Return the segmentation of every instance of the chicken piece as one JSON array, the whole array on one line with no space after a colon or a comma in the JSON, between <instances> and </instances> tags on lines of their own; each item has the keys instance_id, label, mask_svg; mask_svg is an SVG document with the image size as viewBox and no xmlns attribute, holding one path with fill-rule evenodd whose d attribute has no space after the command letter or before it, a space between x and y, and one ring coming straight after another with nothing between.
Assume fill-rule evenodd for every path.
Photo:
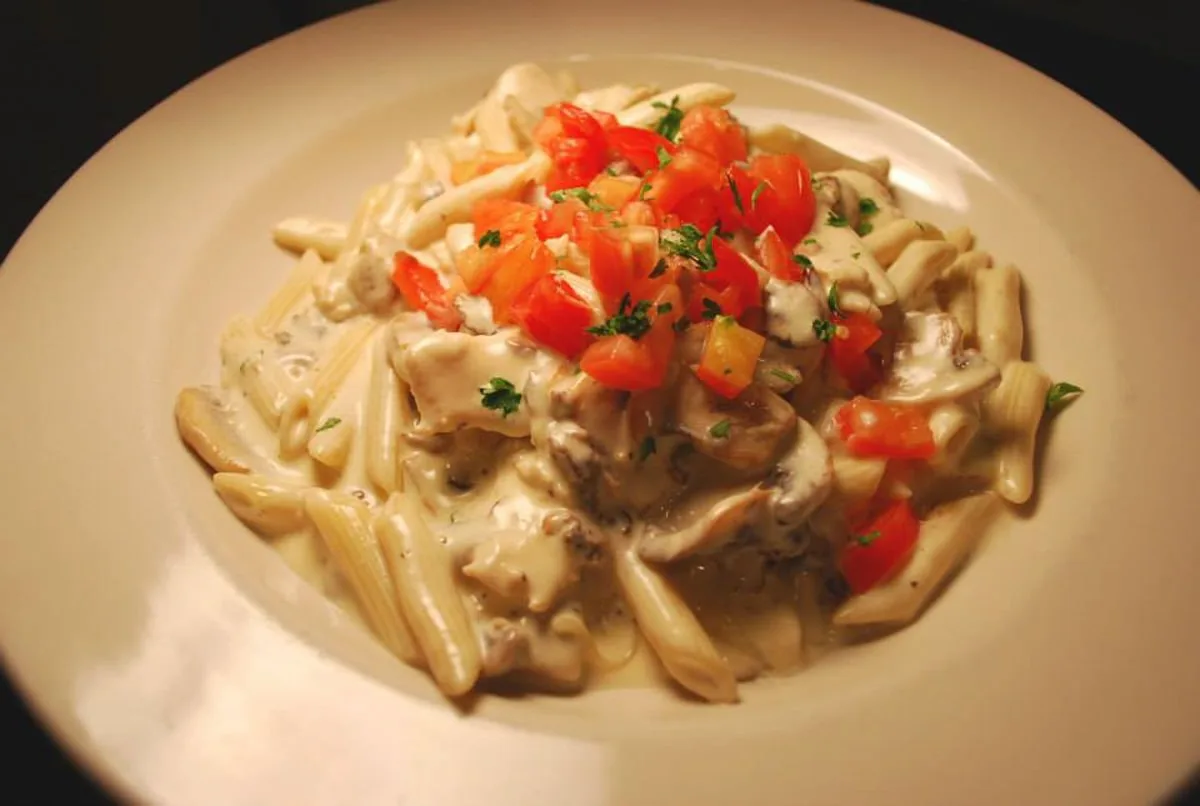
<instances>
[{"instance_id":1,"label":"chicken piece","mask_svg":"<svg viewBox=\"0 0 1200 806\"><path fill-rule=\"evenodd\" d=\"M977 351L962 349L962 330L953 316L947 313L908 312L905 317L894 352L892 368L887 381L877 389L879 399L906 404L926 404L958 399L989 387L999 378L1000 370Z\"/></svg>"},{"instance_id":2,"label":"chicken piece","mask_svg":"<svg viewBox=\"0 0 1200 806\"><path fill-rule=\"evenodd\" d=\"M680 378L674 416L677 430L689 437L698 451L739 470L762 469L777 457L785 442L794 432L797 416L788 402L762 385L753 384L734 400L728 400L715 394L690 372L682 372Z\"/></svg>"},{"instance_id":3,"label":"chicken piece","mask_svg":"<svg viewBox=\"0 0 1200 806\"><path fill-rule=\"evenodd\" d=\"M539 678L552 683L574 687L582 682L585 670L585 644L573 633L554 629L552 624L548 629L529 618L513 619L496 617L481 626L480 633L482 648L483 675L497 676L520 671L529 671Z\"/></svg>"}]
</instances>

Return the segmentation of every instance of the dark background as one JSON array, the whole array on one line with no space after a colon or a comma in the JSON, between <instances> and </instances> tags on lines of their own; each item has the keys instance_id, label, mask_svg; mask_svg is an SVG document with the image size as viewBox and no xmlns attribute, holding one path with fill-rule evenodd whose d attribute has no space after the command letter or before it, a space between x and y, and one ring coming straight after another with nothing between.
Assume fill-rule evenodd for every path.
<instances>
[{"instance_id":1,"label":"dark background","mask_svg":"<svg viewBox=\"0 0 1200 806\"><path fill-rule=\"evenodd\" d=\"M0 107L2 111L4 208L0 221L0 256L6 253L38 210L86 159L133 120L184 84L240 53L298 27L367 3L362 0L0 0ZM1041 70L1104 109L1158 150L1196 185L1200 184L1200 160L1194 127L1180 110L1195 112L1200 95L1200 47L1196 43L1196 27L1184 19L1189 0L883 0L877 3L930 20L995 47ZM0 737L5 748L4 804L103 804L109 802L62 754L41 729L6 681L0 681ZM1172 804L1200 803L1200 779L1172 800ZM1066 133L1064 137L1086 137L1086 132Z\"/></svg>"}]
</instances>

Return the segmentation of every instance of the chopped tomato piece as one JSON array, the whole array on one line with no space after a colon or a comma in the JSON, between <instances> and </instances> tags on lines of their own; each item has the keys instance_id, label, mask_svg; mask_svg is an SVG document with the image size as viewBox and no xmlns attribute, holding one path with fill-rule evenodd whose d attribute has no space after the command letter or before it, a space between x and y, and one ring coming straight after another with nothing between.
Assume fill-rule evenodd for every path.
<instances>
[{"instance_id":1,"label":"chopped tomato piece","mask_svg":"<svg viewBox=\"0 0 1200 806\"><path fill-rule=\"evenodd\" d=\"M697 376L710 388L721 396L732 399L738 395L752 382L759 357L765 345L765 338L757 333L738 324L733 317L724 316L717 318L707 334L700 363L696 369Z\"/></svg>"},{"instance_id":2,"label":"chopped tomato piece","mask_svg":"<svg viewBox=\"0 0 1200 806\"><path fill-rule=\"evenodd\" d=\"M935 447L928 419L922 411L912 407L888 403L860 396L854 398L839 409L834 419L840 435L851 453L857 456L896 459L927 459L933 456Z\"/></svg>"},{"instance_id":3,"label":"chopped tomato piece","mask_svg":"<svg viewBox=\"0 0 1200 806\"><path fill-rule=\"evenodd\" d=\"M804 280L805 272L803 268L794 261L792 252L784 243L773 227L769 227L762 232L756 242L756 248L760 264L764 266L770 274L776 278L785 282L800 282Z\"/></svg>"},{"instance_id":4,"label":"chopped tomato piece","mask_svg":"<svg viewBox=\"0 0 1200 806\"><path fill-rule=\"evenodd\" d=\"M887 580L900 570L911 556L918 540L920 525L907 499L897 499L873 519L858 525L839 555L839 567L853 593L860 594Z\"/></svg>"},{"instance_id":5,"label":"chopped tomato piece","mask_svg":"<svg viewBox=\"0 0 1200 806\"><path fill-rule=\"evenodd\" d=\"M547 106L543 118L534 129L534 140L551 158L553 165L546 182L547 189L551 191L575 187L585 187L607 164L607 138L601 122L591 114L577 106L563 102Z\"/></svg>"},{"instance_id":6,"label":"chopped tomato piece","mask_svg":"<svg viewBox=\"0 0 1200 806\"><path fill-rule=\"evenodd\" d=\"M523 152L501 152L484 150L481 154L473 159L460 162L456 162L451 165L451 180L456 185L460 185L470 180L487 174L501 167L522 162L527 158Z\"/></svg>"},{"instance_id":7,"label":"chopped tomato piece","mask_svg":"<svg viewBox=\"0 0 1200 806\"><path fill-rule=\"evenodd\" d=\"M835 317L836 332L829 344L829 353L832 364L853 392L862 393L875 384L880 375L880 369L868 350L882 337L882 330L866 315L859 312Z\"/></svg>"},{"instance_id":8,"label":"chopped tomato piece","mask_svg":"<svg viewBox=\"0 0 1200 806\"><path fill-rule=\"evenodd\" d=\"M661 217L652 205L648 202L633 200L625 204L621 209L619 215L620 219L629 225L639 225L656 227L661 225Z\"/></svg>"},{"instance_id":9,"label":"chopped tomato piece","mask_svg":"<svg viewBox=\"0 0 1200 806\"><path fill-rule=\"evenodd\" d=\"M616 209L621 207L635 198L641 185L641 181L637 178L632 176L616 177L601 173L588 185L588 191L592 193L600 204Z\"/></svg>"},{"instance_id":10,"label":"chopped tomato piece","mask_svg":"<svg viewBox=\"0 0 1200 806\"><path fill-rule=\"evenodd\" d=\"M437 273L432 269L422 264L409 254L401 251L394 254L394 270L391 280L410 308L425 312L435 327L448 330L456 330L462 323L461 316L453 304L450 293L441 283Z\"/></svg>"},{"instance_id":11,"label":"chopped tomato piece","mask_svg":"<svg viewBox=\"0 0 1200 806\"><path fill-rule=\"evenodd\" d=\"M758 274L742 255L723 239L713 238L713 253L716 259L716 268L712 271L705 273L702 281L716 289L734 288L736 292L737 310L731 315L738 316L745 310L761 304L761 291Z\"/></svg>"},{"instance_id":12,"label":"chopped tomato piece","mask_svg":"<svg viewBox=\"0 0 1200 806\"><path fill-rule=\"evenodd\" d=\"M582 370L601 383L612 388L634 391L656 388L662 384L674 349L675 337L673 325L680 315L681 298L677 287L667 285L656 295L646 313L651 323L650 330L639 339L623 334L603 337L587 348L580 360Z\"/></svg>"},{"instance_id":13,"label":"chopped tomato piece","mask_svg":"<svg viewBox=\"0 0 1200 806\"><path fill-rule=\"evenodd\" d=\"M718 224L720 215L719 200L719 191L706 187L701 187L696 190L676 203L672 211L684 223L692 224L702 231L706 232Z\"/></svg>"},{"instance_id":14,"label":"chopped tomato piece","mask_svg":"<svg viewBox=\"0 0 1200 806\"><path fill-rule=\"evenodd\" d=\"M544 209L539 212L535 230L539 238L546 240L574 233L576 216L580 213L587 213L587 206L577 198L570 197L561 202L555 203L551 207Z\"/></svg>"},{"instance_id":15,"label":"chopped tomato piece","mask_svg":"<svg viewBox=\"0 0 1200 806\"><path fill-rule=\"evenodd\" d=\"M591 281L602 299L607 313L615 313L622 298L630 292L633 281L633 255L629 243L614 230L587 228L579 239L580 245L589 256Z\"/></svg>"},{"instance_id":16,"label":"chopped tomato piece","mask_svg":"<svg viewBox=\"0 0 1200 806\"><path fill-rule=\"evenodd\" d=\"M526 289L554 268L554 256L545 245L532 236L513 237L499 247L484 247L483 257L488 263L482 282L478 284L477 292L488 298L492 305L494 318L499 325L513 322L512 304Z\"/></svg>"},{"instance_id":17,"label":"chopped tomato piece","mask_svg":"<svg viewBox=\"0 0 1200 806\"><path fill-rule=\"evenodd\" d=\"M659 149L663 149L668 155L674 155L679 148L666 138L652 130L625 126L617 126L607 132L609 145L616 155L632 164L639 172L644 173L659 167L660 161Z\"/></svg>"},{"instance_id":18,"label":"chopped tomato piece","mask_svg":"<svg viewBox=\"0 0 1200 806\"><path fill-rule=\"evenodd\" d=\"M718 202L720 219L725 229L730 231L745 228L758 232L762 231L766 225L760 223L760 216L756 216L753 202L754 192L758 181L751 177L745 167L739 164L733 164L728 167L721 179Z\"/></svg>"},{"instance_id":19,"label":"chopped tomato piece","mask_svg":"<svg viewBox=\"0 0 1200 806\"><path fill-rule=\"evenodd\" d=\"M489 231L499 231L504 238L519 233L529 233L534 232L539 216L539 210L535 206L513 200L500 198L487 198L477 201L472 209L472 219L477 237L481 237Z\"/></svg>"},{"instance_id":20,"label":"chopped tomato piece","mask_svg":"<svg viewBox=\"0 0 1200 806\"><path fill-rule=\"evenodd\" d=\"M723 178L720 164L711 156L691 149L681 148L665 167L647 174L645 180L649 187L643 198L665 212L673 212L683 199L700 190L718 190Z\"/></svg>"},{"instance_id":21,"label":"chopped tomato piece","mask_svg":"<svg viewBox=\"0 0 1200 806\"><path fill-rule=\"evenodd\" d=\"M767 226L774 226L785 243L792 249L811 230L816 210L815 194L811 186L811 174L802 159L795 155L763 155L754 156L747 172L756 184L750 199L744 199L744 204L749 207L756 232Z\"/></svg>"},{"instance_id":22,"label":"chopped tomato piece","mask_svg":"<svg viewBox=\"0 0 1200 806\"><path fill-rule=\"evenodd\" d=\"M594 336L586 331L594 324L594 311L561 275L552 273L542 277L516 299L512 307L513 318L531 338L569 358L574 358L594 341Z\"/></svg>"},{"instance_id":23,"label":"chopped tomato piece","mask_svg":"<svg viewBox=\"0 0 1200 806\"><path fill-rule=\"evenodd\" d=\"M741 306L737 289L731 287L719 290L700 282L693 287L689 300L687 312L689 319L694 322L714 319L718 316L725 315L739 317L745 312Z\"/></svg>"},{"instance_id":24,"label":"chopped tomato piece","mask_svg":"<svg viewBox=\"0 0 1200 806\"><path fill-rule=\"evenodd\" d=\"M704 105L693 108L686 113L681 121L680 138L683 145L710 155L723 165L733 162L746 160L747 154L747 141L743 129L728 111L719 107Z\"/></svg>"}]
</instances>

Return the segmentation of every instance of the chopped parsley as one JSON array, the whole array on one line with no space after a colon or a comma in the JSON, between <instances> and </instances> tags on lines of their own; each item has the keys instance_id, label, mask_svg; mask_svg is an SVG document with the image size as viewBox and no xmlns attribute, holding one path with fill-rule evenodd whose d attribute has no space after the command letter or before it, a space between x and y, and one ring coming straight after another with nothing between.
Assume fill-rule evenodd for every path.
<instances>
[{"instance_id":1,"label":"chopped parsley","mask_svg":"<svg viewBox=\"0 0 1200 806\"><path fill-rule=\"evenodd\" d=\"M1068 382L1059 382L1052 385L1047 393L1045 401L1045 410L1049 412L1057 412L1069 404L1074 398L1083 393L1083 389Z\"/></svg>"},{"instance_id":2,"label":"chopped parsley","mask_svg":"<svg viewBox=\"0 0 1200 806\"><path fill-rule=\"evenodd\" d=\"M852 259L858 260L861 256L861 252L856 252L855 252L851 254Z\"/></svg>"},{"instance_id":3,"label":"chopped parsley","mask_svg":"<svg viewBox=\"0 0 1200 806\"><path fill-rule=\"evenodd\" d=\"M649 191L651 186L648 182L643 182L639 189L638 196L638 201L648 201L645 194Z\"/></svg>"},{"instance_id":4,"label":"chopped parsley","mask_svg":"<svg viewBox=\"0 0 1200 806\"><path fill-rule=\"evenodd\" d=\"M832 340L836 332L836 325L829 321L824 319L814 319L812 324L813 330L818 339L827 343Z\"/></svg>"},{"instance_id":5,"label":"chopped parsley","mask_svg":"<svg viewBox=\"0 0 1200 806\"><path fill-rule=\"evenodd\" d=\"M641 338L651 328L651 322L647 314L651 306L651 301L643 300L632 306L630 295L626 293L621 299L618 312L606 320L603 324L587 328L588 332L598 336L626 335L636 340Z\"/></svg>"},{"instance_id":6,"label":"chopped parsley","mask_svg":"<svg viewBox=\"0 0 1200 806\"><path fill-rule=\"evenodd\" d=\"M818 245L819 247L819 242L814 238L810 237L806 237L802 242L802 244L807 245Z\"/></svg>"},{"instance_id":7,"label":"chopped parsley","mask_svg":"<svg viewBox=\"0 0 1200 806\"><path fill-rule=\"evenodd\" d=\"M767 181L760 181L752 193L751 198L751 204L752 208L756 206L757 201L762 192L767 186Z\"/></svg>"},{"instance_id":8,"label":"chopped parsley","mask_svg":"<svg viewBox=\"0 0 1200 806\"><path fill-rule=\"evenodd\" d=\"M869 221L861 220L855 229L856 233L861 236L865 236L869 234L873 231L873 224Z\"/></svg>"},{"instance_id":9,"label":"chopped parsley","mask_svg":"<svg viewBox=\"0 0 1200 806\"><path fill-rule=\"evenodd\" d=\"M657 313L662 314L669 313L673 309L673 305L669 302L665 302L659 304L656 308Z\"/></svg>"},{"instance_id":10,"label":"chopped parsley","mask_svg":"<svg viewBox=\"0 0 1200 806\"><path fill-rule=\"evenodd\" d=\"M861 215L870 216L879 212L879 208L876 202L872 199L868 197L860 198L858 208Z\"/></svg>"},{"instance_id":11,"label":"chopped parsley","mask_svg":"<svg viewBox=\"0 0 1200 806\"><path fill-rule=\"evenodd\" d=\"M660 101L653 102L652 106L659 109L665 110L663 116L653 128L656 132L672 142L678 141L680 127L684 114L683 110L678 105L680 96L676 95L669 105Z\"/></svg>"},{"instance_id":12,"label":"chopped parsley","mask_svg":"<svg viewBox=\"0 0 1200 806\"><path fill-rule=\"evenodd\" d=\"M881 532L878 529L864 534L855 536L854 540L859 546L868 547L871 545L882 536Z\"/></svg>"},{"instance_id":13,"label":"chopped parsley","mask_svg":"<svg viewBox=\"0 0 1200 806\"><path fill-rule=\"evenodd\" d=\"M566 202L568 198L575 198L582 202L591 210L597 212L611 212L616 209L600 201L598 196L585 188L580 187L556 191L549 194L549 198L556 203Z\"/></svg>"},{"instance_id":14,"label":"chopped parsley","mask_svg":"<svg viewBox=\"0 0 1200 806\"><path fill-rule=\"evenodd\" d=\"M656 278L662 275L666 272L668 266L666 261L664 258L660 258L651 271L648 276L651 278Z\"/></svg>"},{"instance_id":15,"label":"chopped parsley","mask_svg":"<svg viewBox=\"0 0 1200 806\"><path fill-rule=\"evenodd\" d=\"M324 431L329 430L339 425L343 421L339 418L335 417L329 417L316 428L314 433L320 433Z\"/></svg>"},{"instance_id":16,"label":"chopped parsley","mask_svg":"<svg viewBox=\"0 0 1200 806\"><path fill-rule=\"evenodd\" d=\"M723 439L728 437L730 432L731 424L728 419L724 419L711 426L708 433L714 438Z\"/></svg>"},{"instance_id":17,"label":"chopped parsley","mask_svg":"<svg viewBox=\"0 0 1200 806\"><path fill-rule=\"evenodd\" d=\"M720 305L714 300L705 296L702 300L702 308L703 306L702 318L708 320L712 320L722 315L722 310Z\"/></svg>"},{"instance_id":18,"label":"chopped parsley","mask_svg":"<svg viewBox=\"0 0 1200 806\"><path fill-rule=\"evenodd\" d=\"M637 460L642 463L650 456L656 453L657 449L656 441L653 436L647 436L642 441L639 447Z\"/></svg>"},{"instance_id":19,"label":"chopped parsley","mask_svg":"<svg viewBox=\"0 0 1200 806\"><path fill-rule=\"evenodd\" d=\"M828 306L832 314L837 315L841 315L842 311L840 307L840 298L837 280L831 286L828 293Z\"/></svg>"},{"instance_id":20,"label":"chopped parsley","mask_svg":"<svg viewBox=\"0 0 1200 806\"><path fill-rule=\"evenodd\" d=\"M807 270L812 270L814 267L812 262L806 255L800 254L795 254L792 258L794 262Z\"/></svg>"},{"instance_id":21,"label":"chopped parsley","mask_svg":"<svg viewBox=\"0 0 1200 806\"><path fill-rule=\"evenodd\" d=\"M677 333L681 333L687 330L691 326L691 321L686 317L682 317L676 321L673 326L673 330Z\"/></svg>"},{"instance_id":22,"label":"chopped parsley","mask_svg":"<svg viewBox=\"0 0 1200 806\"><path fill-rule=\"evenodd\" d=\"M726 172L726 179L730 187L734 203L739 212L744 215L746 211L741 196L740 191L731 173Z\"/></svg>"},{"instance_id":23,"label":"chopped parsley","mask_svg":"<svg viewBox=\"0 0 1200 806\"><path fill-rule=\"evenodd\" d=\"M607 175L615 177L620 176L620 173L614 165L610 165L605 168L605 172Z\"/></svg>"},{"instance_id":24,"label":"chopped parsley","mask_svg":"<svg viewBox=\"0 0 1200 806\"><path fill-rule=\"evenodd\" d=\"M799 378L794 374L777 368L773 368L768 372L772 375L784 381L784 382L794 384L798 382Z\"/></svg>"},{"instance_id":25,"label":"chopped parsley","mask_svg":"<svg viewBox=\"0 0 1200 806\"><path fill-rule=\"evenodd\" d=\"M487 409L501 411L503 418L516 413L522 400L522 395L517 391L511 382L501 377L493 377L487 386L481 387L482 405Z\"/></svg>"},{"instance_id":26,"label":"chopped parsley","mask_svg":"<svg viewBox=\"0 0 1200 806\"><path fill-rule=\"evenodd\" d=\"M658 166L660 170L665 168L669 165L673 158L671 154L662 146L658 146L656 152L658 159Z\"/></svg>"},{"instance_id":27,"label":"chopped parsley","mask_svg":"<svg viewBox=\"0 0 1200 806\"><path fill-rule=\"evenodd\" d=\"M497 230L487 230L478 240L478 247L483 248L489 246L498 248L501 244L501 233Z\"/></svg>"},{"instance_id":28,"label":"chopped parsley","mask_svg":"<svg viewBox=\"0 0 1200 806\"><path fill-rule=\"evenodd\" d=\"M848 219L838 214L832 210L830 210L827 215L826 222L827 225L835 227L846 227L850 225Z\"/></svg>"},{"instance_id":29,"label":"chopped parsley","mask_svg":"<svg viewBox=\"0 0 1200 806\"><path fill-rule=\"evenodd\" d=\"M684 224L676 229L663 231L660 241L663 248L669 253L693 261L701 272L713 271L716 267L716 259L713 249L713 241L718 233L719 225L714 227L706 234L691 224Z\"/></svg>"}]
</instances>

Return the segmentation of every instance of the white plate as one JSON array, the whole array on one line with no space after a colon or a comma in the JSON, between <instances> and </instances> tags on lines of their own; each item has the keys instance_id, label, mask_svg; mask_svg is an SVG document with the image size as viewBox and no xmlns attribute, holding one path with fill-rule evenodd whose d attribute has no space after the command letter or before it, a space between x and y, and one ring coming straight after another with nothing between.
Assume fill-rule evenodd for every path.
<instances>
[{"instance_id":1,"label":"white plate","mask_svg":"<svg viewBox=\"0 0 1200 806\"><path fill-rule=\"evenodd\" d=\"M871 7L843 3L775 10L769 0L667 8L624 1L554 8L530 0L472 16L456 3L375 6L300 32L252 52L184 89L120 135L79 171L33 223L0 271L0 534L0 632L8 668L57 736L113 788L131 797L169 804L578 804L1015 803L1130 803L1148 800L1169 788L1200 753L1200 611L1194 578L1200 563L1193 470L1197 446L1194 334L1196 192L1149 148L1093 107L1020 64L934 27ZM447 708L422 675L403 667L300 583L223 509L172 429L172 396L182 384L215 376L215 335L231 314L255 309L289 264L267 237L276 218L304 211L346 216L363 187L398 168L407 136L439 132L508 62L569 58L584 80L718 78L741 91L740 107L790 110L811 130L857 153L889 153L908 204L941 224L972 223L987 248L1025 269L1036 359L1088 391L1053 427L1036 510L1005 524L921 622L894 637L836 655L792 679L748 685L740 707L700 707L652 690L607 690L572 699L483 700L469 717Z\"/></svg>"}]
</instances>

